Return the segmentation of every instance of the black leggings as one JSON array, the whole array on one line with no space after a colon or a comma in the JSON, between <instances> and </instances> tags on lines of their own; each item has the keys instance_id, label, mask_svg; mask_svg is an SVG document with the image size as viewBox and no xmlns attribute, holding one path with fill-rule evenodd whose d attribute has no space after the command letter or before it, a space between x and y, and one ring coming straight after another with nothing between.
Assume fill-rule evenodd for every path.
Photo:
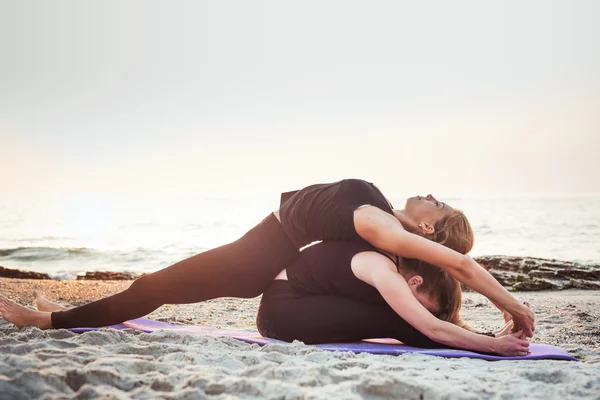
<instances>
[{"instance_id":1,"label":"black leggings","mask_svg":"<svg viewBox=\"0 0 600 400\"><path fill-rule=\"evenodd\" d=\"M137 279L125 291L67 311L55 312L51 314L52 325L54 329L80 327L98 327L116 324L146 315L164 304L176 304L193 303L220 297L230 297L251 298L260 295L277 275L299 252L286 235L279 221L271 214L237 241L199 254L177 263L169 267Z\"/></svg>"},{"instance_id":2,"label":"black leggings","mask_svg":"<svg viewBox=\"0 0 600 400\"><path fill-rule=\"evenodd\" d=\"M262 336L288 341L299 340L307 344L345 342L351 342L374 338L394 338L408 345L429 348L444 348L448 346L433 341L421 333L401 318L385 303L371 304L344 297L323 295L304 295L297 292L287 280L274 280L263 294L257 316L257 327Z\"/></svg>"}]
</instances>

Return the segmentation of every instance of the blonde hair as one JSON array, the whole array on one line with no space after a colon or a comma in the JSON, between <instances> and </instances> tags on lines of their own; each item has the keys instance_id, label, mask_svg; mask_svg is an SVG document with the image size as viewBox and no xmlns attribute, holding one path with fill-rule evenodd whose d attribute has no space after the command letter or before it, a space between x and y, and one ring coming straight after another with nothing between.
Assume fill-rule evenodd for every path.
<instances>
[{"instance_id":1,"label":"blonde hair","mask_svg":"<svg viewBox=\"0 0 600 400\"><path fill-rule=\"evenodd\" d=\"M443 289L438 296L438 300L440 309L437 313L433 314L441 320L453 323L461 318L459 316L462 304L462 288L460 283L448 273L444 271L445 276L444 280Z\"/></svg>"},{"instance_id":2,"label":"blonde hair","mask_svg":"<svg viewBox=\"0 0 600 400\"><path fill-rule=\"evenodd\" d=\"M474 242L474 234L471 226L467 218L463 212L459 210L454 210L452 213L442 218L434 224L434 233L430 235L425 235L425 237L429 239L445 246L462 254L466 254L472 249Z\"/></svg>"},{"instance_id":3,"label":"blonde hair","mask_svg":"<svg viewBox=\"0 0 600 400\"><path fill-rule=\"evenodd\" d=\"M447 272L437 267L418 260L405 260L404 264L408 265L409 269L423 277L423 283L418 290L433 294L440 307L440 311L434 314L438 319L450 322L454 322L459 319L459 315L462 303L462 289L460 283ZM434 224L434 233L430 235L425 234L420 230L416 233L462 254L466 254L472 249L474 242L474 234L471 226L465 214L459 210L455 210L450 214L444 217Z\"/></svg>"}]
</instances>

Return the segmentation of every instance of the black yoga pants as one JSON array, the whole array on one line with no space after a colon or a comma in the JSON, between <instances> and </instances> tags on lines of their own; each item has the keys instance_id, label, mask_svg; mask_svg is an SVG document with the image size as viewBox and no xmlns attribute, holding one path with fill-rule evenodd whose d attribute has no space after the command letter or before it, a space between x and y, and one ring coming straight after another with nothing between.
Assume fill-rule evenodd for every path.
<instances>
[{"instance_id":1,"label":"black yoga pants","mask_svg":"<svg viewBox=\"0 0 600 400\"><path fill-rule=\"evenodd\" d=\"M274 280L263 294L257 316L258 331L264 336L290 342L294 340L299 340L307 344L343 342L351 342L372 338L394 338L408 345L427 348L443 348L447 346L433 341L421 333L396 314L391 307L384 303L370 304L346 297L326 295L304 295L296 292L288 280Z\"/></svg>"},{"instance_id":2,"label":"black yoga pants","mask_svg":"<svg viewBox=\"0 0 600 400\"><path fill-rule=\"evenodd\" d=\"M252 298L261 294L275 277L299 252L289 239L274 215L271 214L260 223L235 242L201 253L161 270L139 278L125 291L67 311L55 312L51 314L52 325L54 329L80 327L98 327L116 324L146 315L164 304L176 304L193 303L220 297L229 297Z\"/></svg>"}]
</instances>

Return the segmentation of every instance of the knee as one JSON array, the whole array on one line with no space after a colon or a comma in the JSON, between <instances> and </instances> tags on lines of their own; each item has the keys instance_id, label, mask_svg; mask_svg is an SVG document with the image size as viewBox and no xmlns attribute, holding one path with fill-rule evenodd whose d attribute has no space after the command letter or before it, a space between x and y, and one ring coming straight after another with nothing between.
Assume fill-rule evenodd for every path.
<instances>
[{"instance_id":1,"label":"knee","mask_svg":"<svg viewBox=\"0 0 600 400\"><path fill-rule=\"evenodd\" d=\"M271 282L268 278L259 277L257 280L257 273L250 269L246 271L240 272L236 279L236 282L230 281L220 285L224 287L224 291L220 297L254 298L263 294Z\"/></svg>"},{"instance_id":2,"label":"knee","mask_svg":"<svg viewBox=\"0 0 600 400\"><path fill-rule=\"evenodd\" d=\"M149 290L151 290L151 282L150 275L145 275L140 277L133 281L129 288L127 290L128 292L143 293L148 293Z\"/></svg>"},{"instance_id":3,"label":"knee","mask_svg":"<svg viewBox=\"0 0 600 400\"><path fill-rule=\"evenodd\" d=\"M137 279L131 284L129 288L124 291L121 300L121 307L135 309L142 313L140 316L147 314L166 303L161 293L160 288L149 275L146 275Z\"/></svg>"}]
</instances>

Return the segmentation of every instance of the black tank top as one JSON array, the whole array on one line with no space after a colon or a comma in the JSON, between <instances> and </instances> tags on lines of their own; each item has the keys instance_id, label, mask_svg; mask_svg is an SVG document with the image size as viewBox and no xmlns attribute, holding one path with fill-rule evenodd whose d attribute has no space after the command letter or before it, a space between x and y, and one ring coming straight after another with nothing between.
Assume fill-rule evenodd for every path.
<instances>
[{"instance_id":1,"label":"black tank top","mask_svg":"<svg viewBox=\"0 0 600 400\"><path fill-rule=\"evenodd\" d=\"M356 209L363 205L372 205L393 215L393 208L381 192L374 184L359 179L348 179L333 183L312 185L298 191L282 193L279 213L283 229L295 245L300 248L315 241L324 240L349 240L364 243L368 243L358 235L354 226L353 214Z\"/></svg>"},{"instance_id":2,"label":"black tank top","mask_svg":"<svg viewBox=\"0 0 600 400\"><path fill-rule=\"evenodd\" d=\"M286 268L288 280L295 290L302 295L325 295L346 297L369 303L385 303L379 292L373 287L357 278L351 270L351 260L356 254L366 251L379 251L373 246L356 242L342 241L325 241L304 249ZM397 261L392 259L393 262L397 265Z\"/></svg>"}]
</instances>

